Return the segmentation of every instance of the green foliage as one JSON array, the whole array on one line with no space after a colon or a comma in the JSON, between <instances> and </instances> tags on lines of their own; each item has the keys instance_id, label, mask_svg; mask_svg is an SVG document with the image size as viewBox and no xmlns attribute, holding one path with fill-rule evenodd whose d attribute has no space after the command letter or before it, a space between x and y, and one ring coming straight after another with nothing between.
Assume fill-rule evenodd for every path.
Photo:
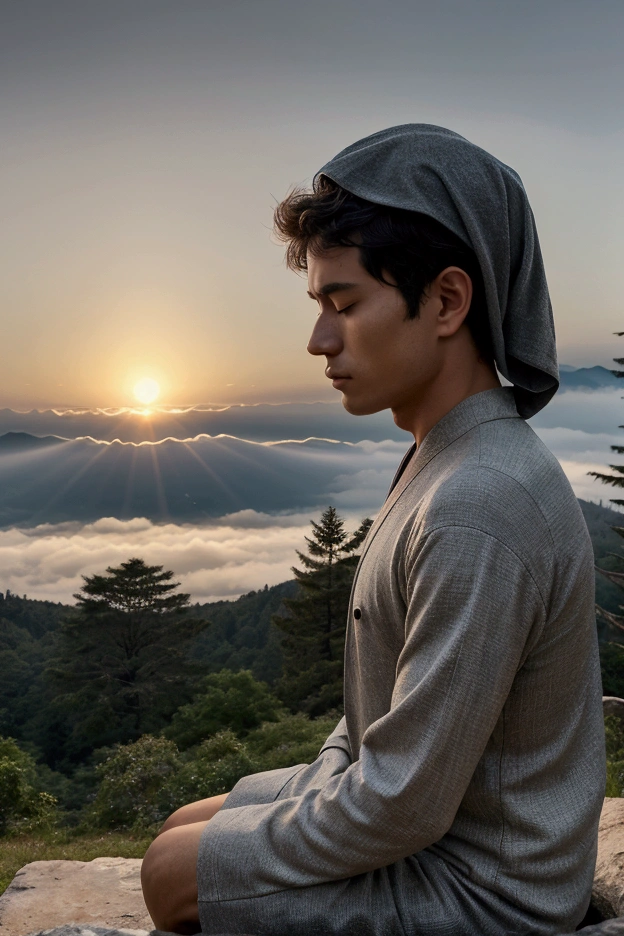
<instances>
[{"instance_id":1,"label":"green foliage","mask_svg":"<svg viewBox=\"0 0 624 936\"><path fill-rule=\"evenodd\" d=\"M172 812L184 804L230 791L242 777L256 772L313 761L338 720L338 712L321 719L311 720L302 713L291 715L282 712L278 721L262 723L242 740L230 729L223 730L182 754L172 740L147 736L123 746L117 746L97 768L101 781L97 795L85 818L82 828L129 829L136 833L146 829L155 829Z\"/></svg>"},{"instance_id":2,"label":"green foliage","mask_svg":"<svg viewBox=\"0 0 624 936\"><path fill-rule=\"evenodd\" d=\"M587 473L596 478L605 484L618 488L624 487L624 465L618 464L612 464L608 466L613 473L604 473L592 471ZM620 445L610 445L611 451L619 455L624 454L624 446ZM624 370L619 369L611 371L615 376L620 378L624 377ZM618 499L611 499L611 502L620 506L624 506L624 500ZM617 358L612 360L619 365L624 365L624 358ZM624 334L624 332L614 334L620 337Z\"/></svg>"},{"instance_id":3,"label":"green foliage","mask_svg":"<svg viewBox=\"0 0 624 936\"><path fill-rule=\"evenodd\" d=\"M96 747L137 739L143 733L159 729L171 716L180 703L188 700L192 694L194 670L187 657L187 649L191 640L207 623L184 614L189 595L170 593L178 584L170 582L173 572L163 572L161 566L146 566L141 559L131 559L117 568L107 568L107 575L84 577L84 587L76 596L78 603L76 611L65 619L58 635L55 657L46 671L55 697L55 710L63 716L79 759Z\"/></svg>"},{"instance_id":4,"label":"green foliage","mask_svg":"<svg viewBox=\"0 0 624 936\"><path fill-rule=\"evenodd\" d=\"M624 646L615 642L608 642L600 645L600 651L601 667L603 687L603 695L624 698Z\"/></svg>"},{"instance_id":5,"label":"green foliage","mask_svg":"<svg viewBox=\"0 0 624 936\"><path fill-rule=\"evenodd\" d=\"M8 590L4 596L0 591L0 619L10 623L29 634L33 639L39 639L57 628L67 609L63 604L50 601L44 601L17 596Z\"/></svg>"},{"instance_id":6,"label":"green foliage","mask_svg":"<svg viewBox=\"0 0 624 936\"><path fill-rule=\"evenodd\" d=\"M135 742L115 748L97 769L101 782L97 795L88 814L88 822L97 827L138 829L152 826L162 822L178 805L172 794L172 781L179 771L181 764L178 750L174 742L146 735Z\"/></svg>"},{"instance_id":7,"label":"green foliage","mask_svg":"<svg viewBox=\"0 0 624 936\"><path fill-rule=\"evenodd\" d=\"M195 606L189 610L194 616L210 618L211 626L200 633L192 644L190 656L208 672L217 672L225 668L234 671L249 669L255 678L273 685L281 677L282 667L281 633L272 622L273 615L284 613L283 599L294 597L297 591L296 582L290 581L245 594L234 601L221 601Z\"/></svg>"},{"instance_id":8,"label":"green foliage","mask_svg":"<svg viewBox=\"0 0 624 936\"><path fill-rule=\"evenodd\" d=\"M68 834L68 827L152 831L179 805L229 790L245 774L313 761L340 716L343 647L349 595L359 550L370 520L350 537L335 510L329 508L313 528L294 580L228 601L190 607L186 595L176 595L173 574L134 558L100 576L87 577L75 609L0 593L0 733L18 740L0 748L0 814L5 832L25 834L27 828L54 828L54 835ZM609 571L617 571L616 545L620 541L612 511L581 501L598 560ZM601 648L604 693L624 697L624 641L618 642L618 629L604 623ZM611 796L624 789L624 743L611 742L608 767ZM606 589L606 610L620 613L620 586L600 575L598 597ZM54 827L54 800L58 801L64 825Z\"/></svg>"},{"instance_id":9,"label":"green foliage","mask_svg":"<svg viewBox=\"0 0 624 936\"><path fill-rule=\"evenodd\" d=\"M86 827L140 830L154 828L161 824L173 811L186 803L229 791L241 777L260 769L249 755L245 746L230 730L219 733L182 757L174 741L145 735L136 742L116 747L97 769L102 781L94 801L86 816Z\"/></svg>"},{"instance_id":10,"label":"green foliage","mask_svg":"<svg viewBox=\"0 0 624 936\"><path fill-rule=\"evenodd\" d=\"M617 716L612 715L605 718L605 731L607 762L607 774L606 797L624 797L624 727L621 721Z\"/></svg>"},{"instance_id":11,"label":"green foliage","mask_svg":"<svg viewBox=\"0 0 624 936\"><path fill-rule=\"evenodd\" d=\"M601 667L603 683L603 693L620 697L624 694L624 615L596 605L598 621L603 623L607 633L614 634L616 638L601 646ZM600 575L621 592L624 588L624 555L620 552L608 554L610 562L609 567L604 565L596 567ZM624 537L624 526L612 526L612 531L620 537ZM620 603L617 612L624 610Z\"/></svg>"},{"instance_id":12,"label":"green foliage","mask_svg":"<svg viewBox=\"0 0 624 936\"><path fill-rule=\"evenodd\" d=\"M319 750L340 719L340 713L335 711L313 720L303 713L291 714L283 714L277 722L265 723L248 735L246 745L252 759L259 765L258 769L267 770L291 766L302 763L312 763L318 756Z\"/></svg>"},{"instance_id":13,"label":"green foliage","mask_svg":"<svg viewBox=\"0 0 624 936\"><path fill-rule=\"evenodd\" d=\"M20 749L12 738L0 738L0 835L11 831L30 832L36 829L51 826L56 820L56 800L51 794L37 791L37 775L35 761L30 755Z\"/></svg>"},{"instance_id":14,"label":"green foliage","mask_svg":"<svg viewBox=\"0 0 624 936\"><path fill-rule=\"evenodd\" d=\"M232 731L226 730L205 741L201 745L188 755L172 786L177 804L181 806L189 802L224 793L229 792L242 777L259 771L262 767L251 756L244 742L240 741Z\"/></svg>"},{"instance_id":15,"label":"green foliage","mask_svg":"<svg viewBox=\"0 0 624 936\"><path fill-rule=\"evenodd\" d=\"M84 584L79 592L74 595L81 610L92 614L118 612L130 615L148 612L161 615L166 612L181 611L188 605L190 596L183 593L172 594L180 583L172 583L173 571L162 572L162 566L147 566L143 560L138 558L132 558L115 568L107 567L107 575L95 574L89 577L83 576Z\"/></svg>"},{"instance_id":16,"label":"green foliage","mask_svg":"<svg viewBox=\"0 0 624 936\"><path fill-rule=\"evenodd\" d=\"M616 571L619 560L615 557L622 540L612 528L622 523L622 513L599 504L579 500L580 504L591 538L596 564L610 571ZM596 603L607 611L618 613L622 602L622 594L620 589L597 571L595 578L596 594ZM599 636L601 640L612 639L616 634L607 622L599 618L598 622Z\"/></svg>"},{"instance_id":17,"label":"green foliage","mask_svg":"<svg viewBox=\"0 0 624 936\"><path fill-rule=\"evenodd\" d=\"M366 518L352 536L348 536L343 521L331 505L323 512L320 523L312 522L312 537L306 537L309 555L296 551L304 570L292 568L300 588L300 597L284 600L288 614L275 616L274 622L284 633L283 648L283 675L278 685L278 695L292 711L302 710L315 717L340 705L342 701L343 660L346 623L350 593L358 558L356 551L362 543L372 522Z\"/></svg>"},{"instance_id":18,"label":"green foliage","mask_svg":"<svg viewBox=\"0 0 624 936\"><path fill-rule=\"evenodd\" d=\"M250 671L244 670L234 673L224 670L204 678L200 692L191 703L180 707L175 713L170 725L165 731L165 735L175 741L182 751L225 729L230 729L236 734L242 736L265 721L276 720L281 705L266 684L254 679Z\"/></svg>"},{"instance_id":19,"label":"green foliage","mask_svg":"<svg viewBox=\"0 0 624 936\"><path fill-rule=\"evenodd\" d=\"M616 553L609 553L608 557L611 561L606 565L597 566L597 570L603 579L620 589L624 588L624 557L619 549ZM616 611L610 610L598 604L597 609L599 622L618 635L617 642L621 644L624 640L624 615L617 613L623 610L621 604ZM624 465L618 464L610 464L611 473L599 472L592 471L587 473L605 484L618 488L624 487ZM624 537L624 528L618 523L611 527L612 531L620 537ZM611 451L619 455L624 454L624 445L610 445ZM611 499L611 503L620 506L624 506L624 499ZM611 372L617 377L624 377L624 370L615 370ZM619 365L624 364L624 358L617 358L613 361ZM621 337L624 333L615 333Z\"/></svg>"}]
</instances>

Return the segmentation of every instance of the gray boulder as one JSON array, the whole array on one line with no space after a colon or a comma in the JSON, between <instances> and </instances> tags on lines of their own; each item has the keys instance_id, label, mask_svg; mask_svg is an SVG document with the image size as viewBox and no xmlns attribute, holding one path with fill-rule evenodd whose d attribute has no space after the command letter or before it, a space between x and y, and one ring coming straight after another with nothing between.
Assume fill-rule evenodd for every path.
<instances>
[{"instance_id":1,"label":"gray boulder","mask_svg":"<svg viewBox=\"0 0 624 936\"><path fill-rule=\"evenodd\" d=\"M73 924L66 924L52 929L42 930L35 934L30 934L30 936L150 936L146 930L118 929L103 927ZM159 931L152 931L153 934L160 934Z\"/></svg>"},{"instance_id":2,"label":"gray boulder","mask_svg":"<svg viewBox=\"0 0 624 936\"><path fill-rule=\"evenodd\" d=\"M624 918L605 920L604 922L583 928L579 931L584 936L624 936ZM568 934L568 936L575 936L575 934Z\"/></svg>"},{"instance_id":3,"label":"gray boulder","mask_svg":"<svg viewBox=\"0 0 624 936\"><path fill-rule=\"evenodd\" d=\"M607 798L604 802L599 829L598 854L592 894L592 904L601 915L606 919L624 916L624 798Z\"/></svg>"},{"instance_id":4,"label":"gray boulder","mask_svg":"<svg viewBox=\"0 0 624 936\"><path fill-rule=\"evenodd\" d=\"M138 936L168 936L155 930L144 903L140 885L140 859L99 858L89 862L65 861L33 862L21 870L0 900L0 936ZM624 936L624 799L605 799L600 825L598 856L592 896L591 916L586 921L603 919L579 930L585 936ZM624 717L624 700L606 700L621 703Z\"/></svg>"},{"instance_id":5,"label":"gray boulder","mask_svg":"<svg viewBox=\"0 0 624 936\"><path fill-rule=\"evenodd\" d=\"M0 899L0 936L24 936L29 933L39 932L68 924L84 924L88 927L97 927L148 932L154 927L144 902L140 880L141 859L100 857L89 862L62 860L38 861L30 863L20 870Z\"/></svg>"}]
</instances>

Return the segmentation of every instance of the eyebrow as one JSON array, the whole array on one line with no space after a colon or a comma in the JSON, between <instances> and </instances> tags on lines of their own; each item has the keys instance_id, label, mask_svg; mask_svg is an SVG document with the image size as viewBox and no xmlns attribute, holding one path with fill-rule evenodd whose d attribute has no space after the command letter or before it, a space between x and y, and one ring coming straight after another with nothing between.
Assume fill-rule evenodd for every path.
<instances>
[{"instance_id":1,"label":"eyebrow","mask_svg":"<svg viewBox=\"0 0 624 936\"><path fill-rule=\"evenodd\" d=\"M354 288L357 284L350 282L331 282L321 287L317 295L308 290L308 296L312 299L316 299L321 296L325 296L352 288Z\"/></svg>"}]
</instances>

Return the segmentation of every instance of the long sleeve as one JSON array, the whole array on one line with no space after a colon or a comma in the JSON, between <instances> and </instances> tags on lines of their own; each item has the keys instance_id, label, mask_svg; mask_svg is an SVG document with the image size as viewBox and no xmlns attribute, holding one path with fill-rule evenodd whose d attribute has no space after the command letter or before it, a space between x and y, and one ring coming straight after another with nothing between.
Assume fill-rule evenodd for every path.
<instances>
[{"instance_id":1,"label":"long sleeve","mask_svg":"<svg viewBox=\"0 0 624 936\"><path fill-rule=\"evenodd\" d=\"M297 795L296 790L308 786L313 777L318 786L324 779L343 768L351 761L351 756L345 718L343 717L321 747L318 758L311 764L301 764L285 768L279 768L246 776L239 780L227 798L223 808L227 809L256 804L271 803L281 795ZM343 752L341 757L336 756L336 749Z\"/></svg>"},{"instance_id":2,"label":"long sleeve","mask_svg":"<svg viewBox=\"0 0 624 936\"><path fill-rule=\"evenodd\" d=\"M346 878L390 864L437 842L448 830L499 718L517 672L545 621L544 601L532 576L515 552L494 536L467 526L445 526L425 535L404 562L405 595L405 641L398 659L391 709L365 731L357 760L351 762L341 738L347 736L340 724L335 733L339 743L323 754L338 757L339 770L322 769L323 781L297 796L288 782L278 800L224 809L207 825L201 850L205 900L223 901L255 897L286 889ZM367 626L384 628L384 620L368 621Z\"/></svg>"},{"instance_id":3,"label":"long sleeve","mask_svg":"<svg viewBox=\"0 0 624 936\"><path fill-rule=\"evenodd\" d=\"M326 740L321 749L321 754L325 751L331 748L338 748L342 750L348 755L350 760L352 759L346 721L346 717L342 716L336 727Z\"/></svg>"}]
</instances>

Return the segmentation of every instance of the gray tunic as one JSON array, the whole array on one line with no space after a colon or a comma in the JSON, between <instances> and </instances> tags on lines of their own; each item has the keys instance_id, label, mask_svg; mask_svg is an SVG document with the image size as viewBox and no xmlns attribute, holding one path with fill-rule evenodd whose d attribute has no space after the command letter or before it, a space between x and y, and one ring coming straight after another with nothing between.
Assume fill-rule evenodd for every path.
<instances>
[{"instance_id":1,"label":"gray tunic","mask_svg":"<svg viewBox=\"0 0 624 936\"><path fill-rule=\"evenodd\" d=\"M500 387L463 400L432 429L406 467L367 537L353 587L346 643L345 716L314 763L243 778L203 834L197 863L202 932L353 936L560 933L575 929L588 905L595 862L598 821L604 793L605 756L595 618L592 546L578 503L557 461L516 411L512 390Z\"/></svg>"}]
</instances>

